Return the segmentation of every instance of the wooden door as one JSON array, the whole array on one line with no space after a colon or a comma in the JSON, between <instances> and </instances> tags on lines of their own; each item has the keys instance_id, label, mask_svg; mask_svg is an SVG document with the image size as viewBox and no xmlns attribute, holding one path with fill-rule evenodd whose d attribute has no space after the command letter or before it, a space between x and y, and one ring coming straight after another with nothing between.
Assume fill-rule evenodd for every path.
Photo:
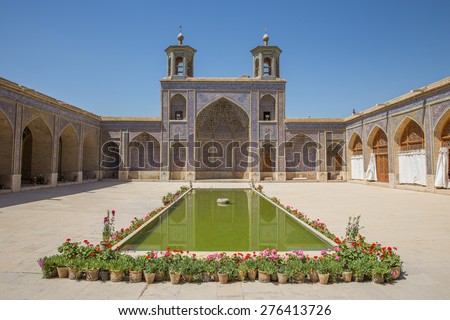
<instances>
[{"instance_id":1,"label":"wooden door","mask_svg":"<svg viewBox=\"0 0 450 320\"><path fill-rule=\"evenodd\" d=\"M388 182L389 180L389 175L388 177L389 169L388 158L388 154L380 154L376 155L377 177L378 181L383 182Z\"/></svg>"}]
</instances>

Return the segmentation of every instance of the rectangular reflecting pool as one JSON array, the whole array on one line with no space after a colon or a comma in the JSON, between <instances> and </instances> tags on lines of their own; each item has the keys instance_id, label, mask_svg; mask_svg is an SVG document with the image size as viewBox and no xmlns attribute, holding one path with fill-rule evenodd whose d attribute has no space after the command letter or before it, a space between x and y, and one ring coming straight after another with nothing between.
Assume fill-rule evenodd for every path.
<instances>
[{"instance_id":1,"label":"rectangular reflecting pool","mask_svg":"<svg viewBox=\"0 0 450 320\"><path fill-rule=\"evenodd\" d=\"M166 248L195 251L256 251L268 248L275 248L280 251L286 251L295 249L310 250L316 250L329 249L331 245L311 232L283 211L250 189L195 189L190 192L182 199L169 209L147 225L130 239L121 247L145 251L152 250L165 250ZM230 200L230 205L217 205L217 198L226 198Z\"/></svg>"}]
</instances>

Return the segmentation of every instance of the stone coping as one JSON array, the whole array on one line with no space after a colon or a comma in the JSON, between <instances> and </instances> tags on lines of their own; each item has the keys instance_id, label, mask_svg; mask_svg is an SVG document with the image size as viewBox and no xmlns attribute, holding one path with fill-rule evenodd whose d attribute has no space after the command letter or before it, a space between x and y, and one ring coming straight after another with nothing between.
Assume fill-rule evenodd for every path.
<instances>
[{"instance_id":1,"label":"stone coping","mask_svg":"<svg viewBox=\"0 0 450 320\"><path fill-rule=\"evenodd\" d=\"M250 186L245 188L237 186L223 188L219 187L203 187L197 188L190 187L187 191L180 195L177 199L147 221L111 248L115 250L120 247L130 239L135 236L138 232L165 212L179 201L181 201L188 193L197 189L201 189L205 190L212 189L222 190L227 189L242 189L254 191L259 196L265 199L293 219L302 226L327 243L332 247L336 245L332 240L327 238L321 233L289 212L285 209L271 200L267 195ZM244 254L258 252L261 250L249 251L222 251L188 251L191 253L195 253L199 257L205 257L208 255L213 253L224 252L228 254L233 254L239 252ZM133 256L142 255L149 250L131 250L125 252ZM313 256L320 255L321 250L304 250L300 248L306 255ZM291 251L277 251L281 256ZM277 248L268 248L272 250ZM164 250L156 250L160 252Z\"/></svg>"}]
</instances>

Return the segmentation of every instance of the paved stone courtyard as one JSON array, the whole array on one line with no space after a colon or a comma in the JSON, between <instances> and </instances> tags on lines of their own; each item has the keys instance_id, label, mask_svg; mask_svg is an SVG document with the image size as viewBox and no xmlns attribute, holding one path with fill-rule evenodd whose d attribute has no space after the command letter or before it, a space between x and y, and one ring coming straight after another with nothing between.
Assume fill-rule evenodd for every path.
<instances>
[{"instance_id":1,"label":"paved stone courtyard","mask_svg":"<svg viewBox=\"0 0 450 320\"><path fill-rule=\"evenodd\" d=\"M344 235L348 217L361 214L362 231L368 241L378 241L384 244L398 247L399 253L404 261L404 278L394 284L378 285L371 283L342 283L325 286L317 284L264 284L256 282L237 282L224 285L213 283L170 285L170 283L140 284L102 282L72 281L65 279L43 279L36 261L39 257L56 253L56 249L67 237L81 241L85 239L96 243L100 240L103 217L107 209L117 210L116 228L126 227L134 216L139 217L161 205L161 197L168 192L172 192L184 183L139 182L121 183L108 181L0 195L0 299L234 299L450 299L450 255L448 248L450 237L450 196L346 183L264 183L264 190L268 195L280 198L283 203L297 208L312 218L321 218L336 235ZM193 187L248 187L247 183L199 183Z\"/></svg>"}]
</instances>

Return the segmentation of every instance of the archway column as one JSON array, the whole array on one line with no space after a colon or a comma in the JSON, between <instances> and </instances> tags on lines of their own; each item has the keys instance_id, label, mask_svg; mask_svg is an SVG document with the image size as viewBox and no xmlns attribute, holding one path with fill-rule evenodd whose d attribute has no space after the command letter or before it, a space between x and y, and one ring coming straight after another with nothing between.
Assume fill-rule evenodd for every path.
<instances>
[{"instance_id":1,"label":"archway column","mask_svg":"<svg viewBox=\"0 0 450 320\"><path fill-rule=\"evenodd\" d=\"M16 104L16 111L15 126L13 136L13 173L11 176L11 188L13 192L20 191L21 185L21 176L22 178L21 169L21 165L22 133L22 120L23 106L20 104Z\"/></svg>"}]
</instances>

